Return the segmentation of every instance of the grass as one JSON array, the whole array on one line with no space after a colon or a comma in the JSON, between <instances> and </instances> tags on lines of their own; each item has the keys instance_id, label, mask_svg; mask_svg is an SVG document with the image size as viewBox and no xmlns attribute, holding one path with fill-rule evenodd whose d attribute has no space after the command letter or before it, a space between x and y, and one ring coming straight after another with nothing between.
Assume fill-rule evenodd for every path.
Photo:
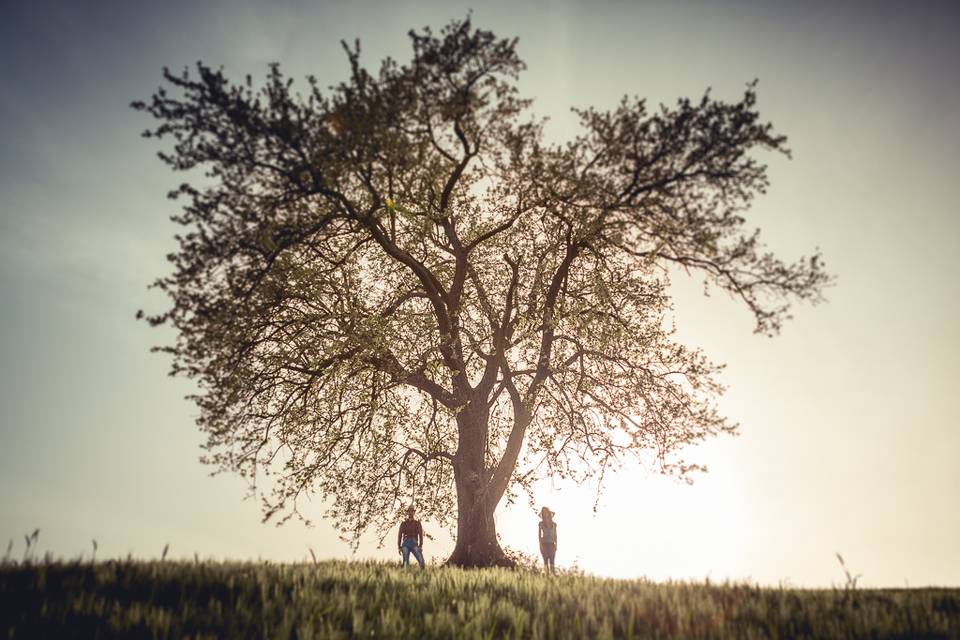
<instances>
[{"instance_id":1,"label":"grass","mask_svg":"<svg viewBox=\"0 0 960 640\"><path fill-rule=\"evenodd\" d=\"M476 570L430 567L425 571L372 562L330 562L291 564L239 562L129 561L78 562L74 561L8 562L0 565L0 630L6 638L62 637L105 638L121 636L164 638L619 638L960 638L960 589L898 589L870 590L851 588L820 590L765 588L743 584L665 583L604 579L579 575L548 576L528 571Z\"/></svg>"}]
</instances>

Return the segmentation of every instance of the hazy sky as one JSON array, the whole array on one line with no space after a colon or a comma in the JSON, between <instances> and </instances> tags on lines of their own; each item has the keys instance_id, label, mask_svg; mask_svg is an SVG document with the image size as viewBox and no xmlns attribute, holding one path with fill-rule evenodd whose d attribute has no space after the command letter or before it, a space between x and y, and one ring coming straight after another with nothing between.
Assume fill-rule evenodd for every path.
<instances>
[{"instance_id":1,"label":"hazy sky","mask_svg":"<svg viewBox=\"0 0 960 640\"><path fill-rule=\"evenodd\" d=\"M844 580L833 553L839 550L867 586L960 585L960 337L960 174L960 87L954 67L960 56L960 9L952 2L803 2L792 8L759 2L512 2L474 4L474 24L518 39L528 70L520 77L520 92L535 98L535 112L553 118L547 134L561 140L574 132L569 106L612 107L625 92L665 103L712 88L717 98L737 99L750 79L759 78L759 110L789 138L794 158L768 157L772 186L749 213L769 247L788 260L820 247L837 281L824 305L799 308L779 338L754 337L748 312L721 294L703 299L699 282L678 281L676 318L681 339L727 364L721 409L741 426L741 436L715 440L684 457L711 467L692 487L632 468L613 477L595 515L592 489L542 484L537 499L556 510L560 537L558 560L602 575L725 579L824 587ZM178 69L202 59L235 77L263 75L272 60L298 78L314 72L325 86L344 78L346 65L338 40L361 37L366 64L376 66L385 55L409 59L406 30L465 16L470 4L457 2L216 2L174 3L7 0L0 28L0 538L22 553L22 534L40 527L40 548L66 557L89 552L91 537L99 541L101 556L157 556L169 541L172 555L302 560L311 545L319 557L350 556L329 525L261 525L259 507L236 476L213 476L198 461L200 441L188 382L167 378L168 360L147 350L172 336L133 319L137 309L161 310L166 299L145 286L168 269L164 255L173 248L175 206L164 195L181 180L155 158L156 144L138 136L150 121L126 106L157 88L163 65ZM504 544L535 554L537 517L523 504L497 514ZM426 556L444 557L453 547L446 536L426 546ZM358 555L395 558L366 539ZM323 505L317 500L305 510L319 520Z\"/></svg>"}]
</instances>

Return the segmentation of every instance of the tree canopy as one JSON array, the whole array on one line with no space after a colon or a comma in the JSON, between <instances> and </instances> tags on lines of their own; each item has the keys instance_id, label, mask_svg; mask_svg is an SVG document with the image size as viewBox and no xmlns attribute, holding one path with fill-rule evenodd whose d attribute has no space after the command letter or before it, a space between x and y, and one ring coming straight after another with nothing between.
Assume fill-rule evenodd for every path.
<instances>
[{"instance_id":1,"label":"tree canopy","mask_svg":"<svg viewBox=\"0 0 960 640\"><path fill-rule=\"evenodd\" d=\"M170 273L154 283L171 298L171 307L147 320L176 328L176 343L158 348L173 355L172 373L197 381L198 424L207 435L206 462L256 481L271 477L263 496L265 517L290 518L303 494L318 492L330 506L326 513L348 539L392 525L400 507L413 501L424 516L458 528L453 562L483 565L501 559L492 515L502 498L544 474L599 476L631 456L648 456L661 471L684 475L697 468L677 457L684 446L736 428L715 410L718 368L699 351L675 342L664 318L671 304L667 276L675 265L701 274L750 308L759 333L777 334L793 300L817 300L829 279L817 254L788 263L765 251L743 217L753 197L767 187L766 167L753 156L759 149L787 153L784 139L758 117L754 83L735 104L710 97L650 109L641 99L624 98L613 110L577 109L582 132L566 143L550 143L515 84L524 67L513 41L473 27L469 18L448 24L440 33L410 31L413 55L406 65L387 58L375 73L361 66L359 42L348 47L349 77L326 91L310 76L304 94L273 64L262 88L249 77L237 84L203 62L178 74L164 69L166 84L149 101L132 103L159 122L143 135L173 140L160 157L175 170L205 174L170 194L188 200L173 220L183 228Z\"/></svg>"}]
</instances>

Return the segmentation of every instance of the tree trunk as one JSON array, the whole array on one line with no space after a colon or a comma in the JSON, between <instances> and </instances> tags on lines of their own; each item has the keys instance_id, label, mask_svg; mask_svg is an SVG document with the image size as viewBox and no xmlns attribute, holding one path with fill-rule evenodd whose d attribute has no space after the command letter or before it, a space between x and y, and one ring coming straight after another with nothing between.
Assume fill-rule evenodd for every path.
<instances>
[{"instance_id":1,"label":"tree trunk","mask_svg":"<svg viewBox=\"0 0 960 640\"><path fill-rule=\"evenodd\" d=\"M485 454L488 414L484 401L468 407L458 417L459 442L454 467L458 506L458 525L456 545L447 563L463 567L516 566L504 553L497 538L494 514L500 496L495 498L489 494L490 474L485 466Z\"/></svg>"},{"instance_id":2,"label":"tree trunk","mask_svg":"<svg viewBox=\"0 0 960 640\"><path fill-rule=\"evenodd\" d=\"M507 557L501 547L497 538L494 514L495 507L490 507L484 499L478 499L477 492L461 491L461 483L458 479L458 527L456 545L447 563L464 567L509 566L515 566L514 562Z\"/></svg>"}]
</instances>

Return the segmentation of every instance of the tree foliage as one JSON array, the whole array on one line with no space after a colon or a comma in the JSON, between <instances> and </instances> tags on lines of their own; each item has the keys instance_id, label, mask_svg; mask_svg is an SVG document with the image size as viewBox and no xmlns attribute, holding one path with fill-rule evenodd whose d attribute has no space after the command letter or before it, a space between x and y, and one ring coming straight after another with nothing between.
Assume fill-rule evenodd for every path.
<instances>
[{"instance_id":1,"label":"tree foliage","mask_svg":"<svg viewBox=\"0 0 960 640\"><path fill-rule=\"evenodd\" d=\"M387 59L375 74L361 66L359 43L347 47L349 79L324 91L313 77L302 95L274 64L261 89L248 77L238 85L204 63L181 73L163 72L168 86L134 107L158 119L146 136L173 140L160 157L176 171L206 170L206 177L171 193L188 201L174 221L183 227L171 274L154 283L171 297L170 309L147 319L176 328L172 372L195 380L209 463L250 479L272 475L264 500L265 516L290 517L303 493L319 492L346 537L390 525L401 505L415 499L422 515L451 525L473 503L491 514L503 495L544 474L601 475L629 456L645 457L664 472L685 475L695 468L677 457L684 446L736 428L715 411L717 369L701 352L676 343L663 318L670 305L667 277L674 266L704 274L710 284L742 300L755 317L757 333L777 334L792 300L817 300L828 279L818 254L789 264L765 252L741 215L767 184L765 166L753 157L758 149L786 153L785 140L758 116L753 84L735 104L704 98L656 108L627 97L611 110L577 110L583 132L564 144L550 144L515 85L523 66L513 41L474 28L466 18L441 31L410 32L414 55L407 65Z\"/></svg>"}]
</instances>

